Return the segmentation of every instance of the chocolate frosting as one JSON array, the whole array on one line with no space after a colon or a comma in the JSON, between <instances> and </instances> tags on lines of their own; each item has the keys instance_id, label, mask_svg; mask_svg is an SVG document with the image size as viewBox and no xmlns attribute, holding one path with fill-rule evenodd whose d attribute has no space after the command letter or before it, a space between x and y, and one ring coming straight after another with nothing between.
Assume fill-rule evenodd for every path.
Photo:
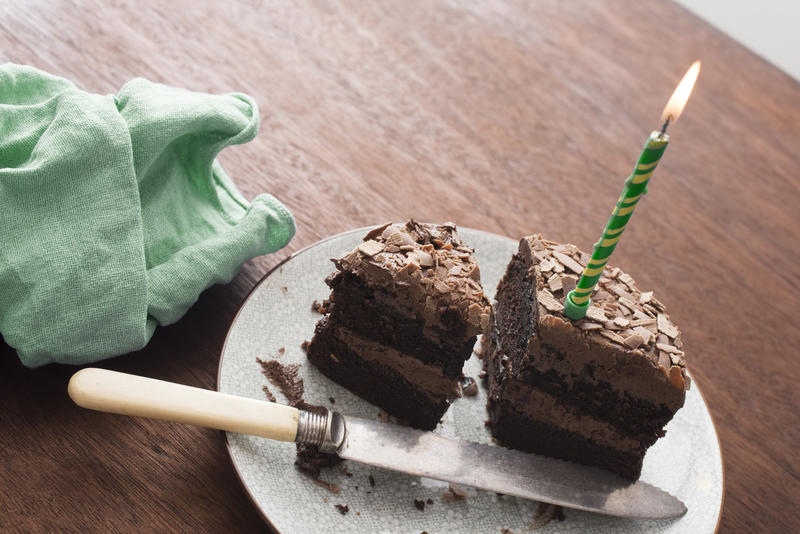
<instances>
[{"instance_id":1,"label":"chocolate frosting","mask_svg":"<svg viewBox=\"0 0 800 534\"><path fill-rule=\"evenodd\" d=\"M491 306L481 287L479 269L472 255L474 249L464 246L453 223L445 223L437 226L418 223L412 219L402 226L387 223L371 230L357 249L341 257L332 260L340 272L353 274L364 279L370 287L382 289L395 295L395 304L413 316L424 318L426 326L448 330L462 330L464 338L468 338L486 332L490 326ZM455 313L462 324L456 328L446 321Z\"/></svg>"},{"instance_id":2,"label":"chocolate frosting","mask_svg":"<svg viewBox=\"0 0 800 534\"><path fill-rule=\"evenodd\" d=\"M686 373L686 365L680 331L671 321L665 307L650 291L641 292L632 277L616 267L606 265L591 300L590 307L585 318L575 321L568 319L564 314L563 300L577 282L590 257L572 244L564 245L545 240L538 234L522 238L518 252L529 261L530 268L536 270L538 306L540 325L556 329L569 330L575 329L588 341L612 350L622 350L634 357L643 358L659 371L666 381L676 389L684 390L689 388L690 380Z\"/></svg>"},{"instance_id":3,"label":"chocolate frosting","mask_svg":"<svg viewBox=\"0 0 800 534\"><path fill-rule=\"evenodd\" d=\"M636 450L641 446L640 441L624 434L619 431L610 423L596 418L562 402L556 397L541 390L530 387L520 381L510 381L503 392L503 400L510 402L514 405L516 410L532 421L540 421L546 424L553 424L558 421L558 427L592 440L599 445L617 449Z\"/></svg>"}]
</instances>

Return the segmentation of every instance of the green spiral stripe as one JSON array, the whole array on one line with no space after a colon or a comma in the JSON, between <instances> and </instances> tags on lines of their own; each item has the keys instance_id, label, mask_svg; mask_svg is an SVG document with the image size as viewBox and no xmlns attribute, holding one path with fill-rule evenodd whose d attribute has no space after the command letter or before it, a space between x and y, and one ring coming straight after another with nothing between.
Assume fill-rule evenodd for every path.
<instances>
[{"instance_id":1,"label":"green spiral stripe","mask_svg":"<svg viewBox=\"0 0 800 534\"><path fill-rule=\"evenodd\" d=\"M659 132L653 132L645 144L632 174L626 179L624 188L607 223L601 238L594 246L593 254L582 275L575 289L571 291L565 300L565 315L574 320L583 318L589 306L591 295L609 258L617 245L628 222L638 202L647 191L647 185L669 142L669 137Z\"/></svg>"}]
</instances>

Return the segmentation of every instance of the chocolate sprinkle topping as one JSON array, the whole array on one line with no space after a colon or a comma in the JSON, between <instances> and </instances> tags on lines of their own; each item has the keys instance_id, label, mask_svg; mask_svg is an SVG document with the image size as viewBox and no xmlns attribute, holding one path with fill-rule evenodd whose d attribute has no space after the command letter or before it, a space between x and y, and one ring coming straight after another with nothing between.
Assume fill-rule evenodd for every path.
<instances>
[{"instance_id":1,"label":"chocolate sprinkle topping","mask_svg":"<svg viewBox=\"0 0 800 534\"><path fill-rule=\"evenodd\" d=\"M560 244L546 240L537 234L523 239L521 245L526 245L524 253L529 254L534 268L539 271L539 284L537 288L540 318L548 314L573 323L587 337L598 343L621 347L633 355L647 358L653 366L658 367L670 383L678 389L689 389L690 381L686 373L685 360L680 331L671 321L664 305L654 297L651 291L641 292L632 277L618 268L607 265L600 278L585 318L573 322L563 314L563 303L567 294L574 286L571 273L581 272L590 257L571 244Z\"/></svg>"},{"instance_id":2,"label":"chocolate sprinkle topping","mask_svg":"<svg viewBox=\"0 0 800 534\"><path fill-rule=\"evenodd\" d=\"M385 224L370 231L356 250L332 260L339 271L353 273L368 281L371 287L390 286L405 286L407 290L399 294L397 305L406 309L413 315L424 318L429 326L436 323L449 313L457 313L466 324L466 336L478 335L488 330L491 313L491 306L480 285L480 272L472 254L473 250L462 243L454 224L446 223L437 226L418 223L412 219L404 225Z\"/></svg>"}]
</instances>

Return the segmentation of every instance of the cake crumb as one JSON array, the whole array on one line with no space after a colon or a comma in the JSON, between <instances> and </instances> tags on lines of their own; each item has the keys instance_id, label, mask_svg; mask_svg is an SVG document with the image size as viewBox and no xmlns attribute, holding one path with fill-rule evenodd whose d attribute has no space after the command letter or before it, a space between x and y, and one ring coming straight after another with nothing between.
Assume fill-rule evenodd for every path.
<instances>
[{"instance_id":1,"label":"cake crumb","mask_svg":"<svg viewBox=\"0 0 800 534\"><path fill-rule=\"evenodd\" d=\"M375 487L375 480L373 476L371 475L369 475L368 479L371 487Z\"/></svg>"},{"instance_id":2,"label":"cake crumb","mask_svg":"<svg viewBox=\"0 0 800 534\"><path fill-rule=\"evenodd\" d=\"M533 524L530 527L534 529L542 528L553 520L557 520L561 522L565 520L564 509L560 506L547 503L539 502L535 513Z\"/></svg>"},{"instance_id":3,"label":"cake crumb","mask_svg":"<svg viewBox=\"0 0 800 534\"><path fill-rule=\"evenodd\" d=\"M346 515L349 511L349 505L345 504L336 504L335 507L342 515Z\"/></svg>"},{"instance_id":4,"label":"cake crumb","mask_svg":"<svg viewBox=\"0 0 800 534\"><path fill-rule=\"evenodd\" d=\"M317 405L313 405L305 402L303 398L304 390L304 384L302 379L299 375L299 370L302 364L282 364L276 360L265 360L257 359L262 368L262 372L273 385L279 388L281 392L287 399L290 406L303 410L310 411L316 413L325 413L325 408Z\"/></svg>"},{"instance_id":5,"label":"cake crumb","mask_svg":"<svg viewBox=\"0 0 800 534\"><path fill-rule=\"evenodd\" d=\"M321 314L327 314L330 310L330 305L331 303L329 299L325 299L321 302L317 300L314 300L311 307L312 311Z\"/></svg>"},{"instance_id":6,"label":"cake crumb","mask_svg":"<svg viewBox=\"0 0 800 534\"><path fill-rule=\"evenodd\" d=\"M465 396L472 397L478 395L478 387L476 382L472 377L463 376L461 379L461 384L462 394Z\"/></svg>"},{"instance_id":7,"label":"cake crumb","mask_svg":"<svg viewBox=\"0 0 800 534\"><path fill-rule=\"evenodd\" d=\"M502 528L500 532L502 533L500 534L514 534L511 530L506 528Z\"/></svg>"},{"instance_id":8,"label":"cake crumb","mask_svg":"<svg viewBox=\"0 0 800 534\"><path fill-rule=\"evenodd\" d=\"M341 458L334 454L320 453L317 447L301 444L296 444L297 451L295 464L300 471L305 473L315 480L318 480L321 473L321 468L331 468L343 461Z\"/></svg>"},{"instance_id":9,"label":"cake crumb","mask_svg":"<svg viewBox=\"0 0 800 534\"><path fill-rule=\"evenodd\" d=\"M456 485L451 483L448 489L441 496L441 500L444 502L453 502L462 501L466 499L468 495L465 491Z\"/></svg>"},{"instance_id":10,"label":"cake crumb","mask_svg":"<svg viewBox=\"0 0 800 534\"><path fill-rule=\"evenodd\" d=\"M327 482L320 479L315 479L314 484L329 490L330 491L335 494L339 494L341 491L341 487L336 484Z\"/></svg>"},{"instance_id":11,"label":"cake crumb","mask_svg":"<svg viewBox=\"0 0 800 534\"><path fill-rule=\"evenodd\" d=\"M269 401L274 403L278 401L277 400L273 393L269 390L268 386L264 385L262 387L262 391L264 392L266 396Z\"/></svg>"},{"instance_id":12,"label":"cake crumb","mask_svg":"<svg viewBox=\"0 0 800 534\"><path fill-rule=\"evenodd\" d=\"M280 288L283 293L284 294L288 294L288 287L286 286L281 286Z\"/></svg>"},{"instance_id":13,"label":"cake crumb","mask_svg":"<svg viewBox=\"0 0 800 534\"><path fill-rule=\"evenodd\" d=\"M414 506L420 511L424 511L425 507L425 503L423 500L419 500L415 499L414 502Z\"/></svg>"},{"instance_id":14,"label":"cake crumb","mask_svg":"<svg viewBox=\"0 0 800 534\"><path fill-rule=\"evenodd\" d=\"M331 404L335 404L335 399L333 397L329 397L329 399L328 399Z\"/></svg>"}]
</instances>

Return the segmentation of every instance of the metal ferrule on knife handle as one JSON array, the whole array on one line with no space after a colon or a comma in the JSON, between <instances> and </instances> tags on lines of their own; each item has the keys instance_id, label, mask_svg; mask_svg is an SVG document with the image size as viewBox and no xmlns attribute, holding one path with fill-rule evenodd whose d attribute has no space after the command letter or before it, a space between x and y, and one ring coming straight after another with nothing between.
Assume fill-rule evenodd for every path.
<instances>
[{"instance_id":1,"label":"metal ferrule on knife handle","mask_svg":"<svg viewBox=\"0 0 800 534\"><path fill-rule=\"evenodd\" d=\"M321 414L300 410L296 437L295 442L319 447L320 452L334 453L341 447L345 437L345 428L344 418L337 412L326 410L326 414Z\"/></svg>"}]
</instances>

